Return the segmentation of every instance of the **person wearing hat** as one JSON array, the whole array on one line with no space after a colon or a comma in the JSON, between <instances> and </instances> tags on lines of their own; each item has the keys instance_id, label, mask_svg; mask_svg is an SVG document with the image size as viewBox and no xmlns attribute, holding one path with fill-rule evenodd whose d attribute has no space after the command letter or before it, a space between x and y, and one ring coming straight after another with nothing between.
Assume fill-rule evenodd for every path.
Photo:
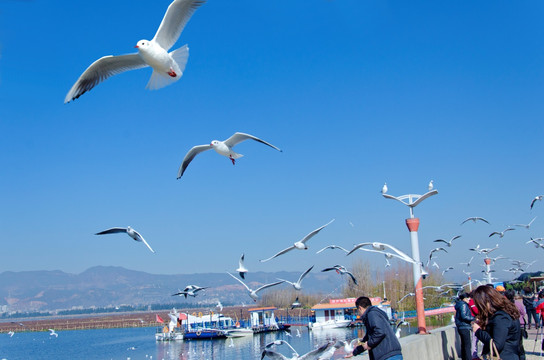
<instances>
[{"instance_id":1,"label":"person wearing hat","mask_svg":"<svg viewBox=\"0 0 544 360\"><path fill-rule=\"evenodd\" d=\"M504 293L506 290L504 286L500 285L499 284L496 288L497 291L501 293Z\"/></svg>"},{"instance_id":2,"label":"person wearing hat","mask_svg":"<svg viewBox=\"0 0 544 360\"><path fill-rule=\"evenodd\" d=\"M472 360L471 326L471 322L475 320L475 316L472 316L470 308L468 304L470 299L469 295L466 293L461 293L458 297L459 300L456 302L455 307L456 312L455 317L455 322L458 334L461 340L461 356L462 360Z\"/></svg>"}]
</instances>

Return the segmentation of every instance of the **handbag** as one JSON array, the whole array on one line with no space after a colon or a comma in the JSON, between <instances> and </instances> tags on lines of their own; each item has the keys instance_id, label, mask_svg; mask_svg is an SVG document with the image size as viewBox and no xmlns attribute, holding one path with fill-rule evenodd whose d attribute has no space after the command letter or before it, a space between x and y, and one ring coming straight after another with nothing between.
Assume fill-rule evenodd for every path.
<instances>
[{"instance_id":1,"label":"handbag","mask_svg":"<svg viewBox=\"0 0 544 360\"><path fill-rule=\"evenodd\" d=\"M490 347L489 345L490 352L488 355L487 359L490 360L501 360L499 352L492 338L490 341Z\"/></svg>"}]
</instances>

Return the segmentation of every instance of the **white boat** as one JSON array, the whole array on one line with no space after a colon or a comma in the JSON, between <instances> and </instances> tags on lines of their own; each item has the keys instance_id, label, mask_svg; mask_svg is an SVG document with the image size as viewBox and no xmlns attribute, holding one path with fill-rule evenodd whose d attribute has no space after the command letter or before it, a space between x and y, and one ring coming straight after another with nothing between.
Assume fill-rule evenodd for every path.
<instances>
[{"instance_id":1,"label":"white boat","mask_svg":"<svg viewBox=\"0 0 544 360\"><path fill-rule=\"evenodd\" d=\"M340 328L347 327L351 324L352 320L338 319L333 319L333 320L310 322L308 325L309 329L325 329Z\"/></svg>"},{"instance_id":2,"label":"white boat","mask_svg":"<svg viewBox=\"0 0 544 360\"><path fill-rule=\"evenodd\" d=\"M184 336L184 333L180 331L174 331L172 332L157 332L155 335L156 341L172 341L183 340Z\"/></svg>"},{"instance_id":3,"label":"white boat","mask_svg":"<svg viewBox=\"0 0 544 360\"><path fill-rule=\"evenodd\" d=\"M225 331L227 337L242 337L252 335L254 334L253 330L250 328L232 328L234 329L229 329Z\"/></svg>"}]
</instances>

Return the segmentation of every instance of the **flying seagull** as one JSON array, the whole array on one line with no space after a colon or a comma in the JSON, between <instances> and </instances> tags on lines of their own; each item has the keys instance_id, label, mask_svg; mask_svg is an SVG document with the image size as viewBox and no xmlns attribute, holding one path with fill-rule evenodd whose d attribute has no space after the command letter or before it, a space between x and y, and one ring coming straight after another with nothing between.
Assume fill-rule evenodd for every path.
<instances>
[{"instance_id":1,"label":"flying seagull","mask_svg":"<svg viewBox=\"0 0 544 360\"><path fill-rule=\"evenodd\" d=\"M530 207L530 209L532 209L536 201L542 201L542 200L544 197L544 195L539 195L535 197L532 201Z\"/></svg>"},{"instance_id":2,"label":"flying seagull","mask_svg":"<svg viewBox=\"0 0 544 360\"><path fill-rule=\"evenodd\" d=\"M443 275L447 272L454 269L453 267L449 267L447 268L442 271L442 275Z\"/></svg>"},{"instance_id":3,"label":"flying seagull","mask_svg":"<svg viewBox=\"0 0 544 360\"><path fill-rule=\"evenodd\" d=\"M245 273L249 272L248 271L246 267L244 265L244 259L245 255L243 254L242 254L239 261L239 266L235 271L239 273L240 277L243 279L245 279Z\"/></svg>"},{"instance_id":4,"label":"flying seagull","mask_svg":"<svg viewBox=\"0 0 544 360\"><path fill-rule=\"evenodd\" d=\"M537 217L535 217L527 224L514 224L514 226L523 227L527 229L530 229L530 227L534 221Z\"/></svg>"},{"instance_id":5,"label":"flying seagull","mask_svg":"<svg viewBox=\"0 0 544 360\"><path fill-rule=\"evenodd\" d=\"M427 263L427 267L433 257L434 252L443 251L447 253L449 252L444 248L442 247L437 247L439 248L432 249L429 254L429 258Z\"/></svg>"},{"instance_id":6,"label":"flying seagull","mask_svg":"<svg viewBox=\"0 0 544 360\"><path fill-rule=\"evenodd\" d=\"M216 307L220 310L218 311L222 311L223 310L223 306L221 302L218 300Z\"/></svg>"},{"instance_id":7,"label":"flying seagull","mask_svg":"<svg viewBox=\"0 0 544 360\"><path fill-rule=\"evenodd\" d=\"M297 296L295 300L291 305L291 309L294 309L302 306L300 302L299 303L299 299Z\"/></svg>"},{"instance_id":8,"label":"flying seagull","mask_svg":"<svg viewBox=\"0 0 544 360\"><path fill-rule=\"evenodd\" d=\"M174 294L171 296L181 296L183 295L186 299L187 297L188 296L195 297L197 296L197 292L200 291L207 289L209 287L202 287L194 285L187 285L184 290Z\"/></svg>"},{"instance_id":9,"label":"flying seagull","mask_svg":"<svg viewBox=\"0 0 544 360\"><path fill-rule=\"evenodd\" d=\"M489 224L489 222L485 219L481 217L470 217L466 219L460 224L462 225L467 222L470 221L476 222L478 221L482 221Z\"/></svg>"},{"instance_id":10,"label":"flying seagull","mask_svg":"<svg viewBox=\"0 0 544 360\"><path fill-rule=\"evenodd\" d=\"M452 246L452 242L457 239L461 237L461 235L456 235L458 236L455 236L448 241L443 239L438 239L433 241L436 242L442 242L446 244L447 244L448 247L450 247Z\"/></svg>"},{"instance_id":11,"label":"flying seagull","mask_svg":"<svg viewBox=\"0 0 544 360\"><path fill-rule=\"evenodd\" d=\"M54 329L49 329L47 330L51 333L48 335L58 337L58 335L55 331Z\"/></svg>"},{"instance_id":12,"label":"flying seagull","mask_svg":"<svg viewBox=\"0 0 544 360\"><path fill-rule=\"evenodd\" d=\"M330 268L323 269L322 272L325 272L335 270L338 274L343 275L349 275L355 285L358 285L357 281L352 273L347 270L344 266L340 265L336 265Z\"/></svg>"},{"instance_id":13,"label":"flying seagull","mask_svg":"<svg viewBox=\"0 0 544 360\"><path fill-rule=\"evenodd\" d=\"M465 266L470 267L470 265L472 261L474 258L474 256L472 256L470 260L466 263L459 263L462 265L467 265Z\"/></svg>"},{"instance_id":14,"label":"flying seagull","mask_svg":"<svg viewBox=\"0 0 544 360\"><path fill-rule=\"evenodd\" d=\"M295 290L301 290L302 286L301 285L302 281L307 274L312 270L314 266L312 266L300 275L299 279L295 282L292 282L287 280L281 279L277 279L286 282L290 284L294 287Z\"/></svg>"},{"instance_id":15,"label":"flying seagull","mask_svg":"<svg viewBox=\"0 0 544 360\"><path fill-rule=\"evenodd\" d=\"M239 282L246 288L249 293L249 296L256 302L258 298L258 297L257 293L262 290L266 288L274 286L283 283L283 281L282 281L266 284L254 290L250 289L244 282L233 275L227 272L227 274L228 274Z\"/></svg>"},{"instance_id":16,"label":"flying seagull","mask_svg":"<svg viewBox=\"0 0 544 360\"><path fill-rule=\"evenodd\" d=\"M151 252L155 253L155 252L141 235L135 230L129 226L126 228L118 228L120 227L112 228L108 229L95 234L96 235L101 235L119 233L125 233L129 236L136 241L141 242L143 242L148 248Z\"/></svg>"},{"instance_id":17,"label":"flying seagull","mask_svg":"<svg viewBox=\"0 0 544 360\"><path fill-rule=\"evenodd\" d=\"M316 360L320 358L326 352L330 345L328 342L324 344L318 348L310 351L306 354L300 355L296 351L289 343L283 340L275 340L274 342L266 345L261 355L261 360L265 357L268 357L272 359L287 360ZM290 347L293 352L293 357L289 358L278 352L268 349L273 345L279 345L281 344L286 344Z\"/></svg>"},{"instance_id":18,"label":"flying seagull","mask_svg":"<svg viewBox=\"0 0 544 360\"><path fill-rule=\"evenodd\" d=\"M329 245L316 252L316 254L318 254L322 252L327 249L339 249L347 253L348 252L350 252L344 248L340 246L334 245Z\"/></svg>"},{"instance_id":19,"label":"flying seagull","mask_svg":"<svg viewBox=\"0 0 544 360\"><path fill-rule=\"evenodd\" d=\"M481 249L477 252L480 254L484 254L487 255L493 251L497 249L498 249L499 245L497 243L495 248L487 248Z\"/></svg>"},{"instance_id":20,"label":"flying seagull","mask_svg":"<svg viewBox=\"0 0 544 360\"><path fill-rule=\"evenodd\" d=\"M232 148L239 143L249 139L259 142L282 152L282 150L267 142L252 135L238 132L235 133L225 141L213 140L210 144L194 146L187 152L178 171L177 179L182 177L187 167L196 156L202 152L213 149L219 154L228 157L234 166L236 160L244 155L234 152Z\"/></svg>"},{"instance_id":21,"label":"flying seagull","mask_svg":"<svg viewBox=\"0 0 544 360\"><path fill-rule=\"evenodd\" d=\"M533 243L534 244L536 248L544 248L544 244L539 242L532 238L530 239L532 240L527 241L526 244L531 243Z\"/></svg>"},{"instance_id":22,"label":"flying seagull","mask_svg":"<svg viewBox=\"0 0 544 360\"><path fill-rule=\"evenodd\" d=\"M499 235L500 238L503 238L506 232L509 231L516 230L513 228L508 227L508 228L504 230L501 232L493 232L488 236L491 237L495 235Z\"/></svg>"},{"instance_id":23,"label":"flying seagull","mask_svg":"<svg viewBox=\"0 0 544 360\"><path fill-rule=\"evenodd\" d=\"M334 221L334 219L328 223L314 230L307 235L302 239L301 240L296 242L291 246L283 250L282 250L271 257L263 260L260 260L260 262L265 262L277 257L290 251L294 249L305 250L309 249L308 248L306 244L307 241L317 234L324 228Z\"/></svg>"},{"instance_id":24,"label":"flying seagull","mask_svg":"<svg viewBox=\"0 0 544 360\"><path fill-rule=\"evenodd\" d=\"M105 56L92 63L83 73L69 91L65 98L64 104L74 100L97 85L102 81L116 74L149 66L154 69L146 88L153 90L169 85L179 80L183 74L189 54L187 44L171 52L167 52L177 41L183 29L196 9L206 1L202 0L174 0L169 6L155 35L152 40L141 40L136 43L137 53L115 56Z\"/></svg>"}]
</instances>

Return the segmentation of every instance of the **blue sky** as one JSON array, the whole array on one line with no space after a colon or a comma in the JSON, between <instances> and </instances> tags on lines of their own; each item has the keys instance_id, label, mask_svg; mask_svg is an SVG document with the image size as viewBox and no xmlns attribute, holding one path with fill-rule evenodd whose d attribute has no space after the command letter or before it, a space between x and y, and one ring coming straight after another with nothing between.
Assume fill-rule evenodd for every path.
<instances>
[{"instance_id":1,"label":"blue sky","mask_svg":"<svg viewBox=\"0 0 544 360\"><path fill-rule=\"evenodd\" d=\"M544 202L528 209L533 196L544 193L541 140L543 133L544 48L541 16L544 6L540 1L503 1L409 2L344 0L278 1L208 1L195 12L174 48L187 43L191 53L182 80L159 91L144 90L151 72L147 68L114 76L70 104L63 104L64 96L85 68L102 55L132 53L137 40L153 37L170 1L16 1L0 0L0 222L1 234L0 271L59 270L77 273L95 265L115 265L155 273L194 273L233 270L241 253L245 252L249 271L304 270L309 266L328 267L338 263L349 266L353 260L335 252L315 254L318 249L332 243L349 247L363 241L384 241L410 253L409 235L404 223L408 208L381 197L379 191L386 180L391 194L424 193L431 178L440 193L415 209L420 220L420 252L426 256L435 239L463 235L447 256L440 255L439 264L457 268L447 276L460 277L461 263L471 257L468 247L501 245L496 254L531 261L542 257L541 250L525 244L529 237L544 237ZM243 142L236 149L245 156L233 167L229 160L209 151L196 157L181 180L175 180L179 163L192 146L225 139L237 131L253 134L285 150L281 153L255 142ZM265 264L258 263L332 219L337 220L309 242L310 251L289 253ZM123 235L96 236L92 234L110 227L130 225L141 232L157 255ZM531 230L519 229L498 240L487 236L514 223L526 223L538 215ZM491 224L458 224L468 216L484 216ZM505 262L496 269L503 279L509 276ZM371 254L365 256L380 266L384 258Z\"/></svg>"}]
</instances>

